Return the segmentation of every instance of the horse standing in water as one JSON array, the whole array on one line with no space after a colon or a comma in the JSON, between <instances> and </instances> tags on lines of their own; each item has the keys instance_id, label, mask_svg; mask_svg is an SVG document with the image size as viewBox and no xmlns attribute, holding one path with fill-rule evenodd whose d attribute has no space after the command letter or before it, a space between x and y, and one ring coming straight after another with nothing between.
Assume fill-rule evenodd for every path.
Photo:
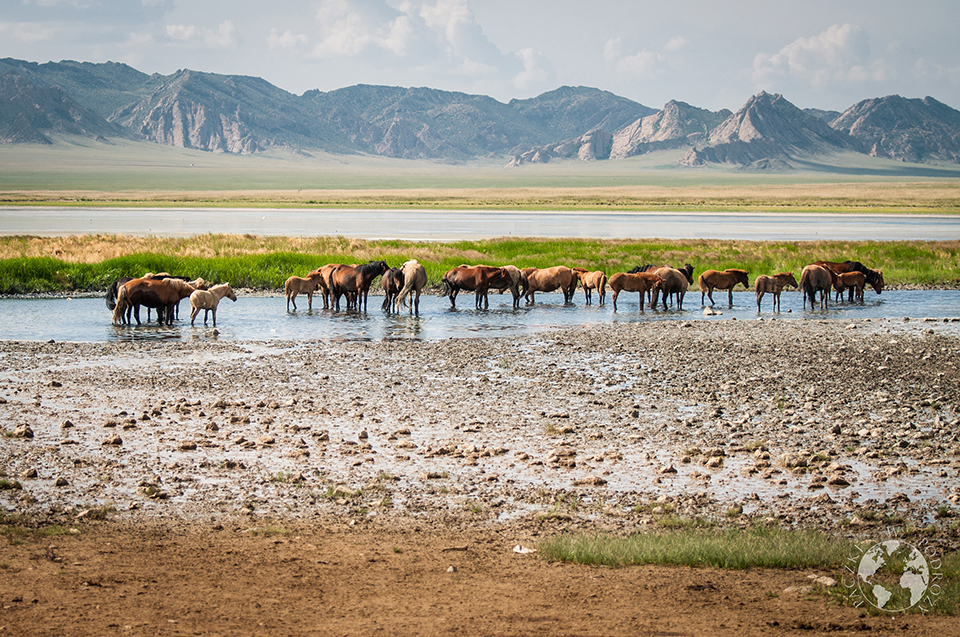
<instances>
[{"instance_id":1,"label":"horse standing in water","mask_svg":"<svg viewBox=\"0 0 960 637\"><path fill-rule=\"evenodd\" d=\"M729 305L733 307L733 289L738 283L743 285L745 289L749 289L749 284L748 273L741 269L727 269L723 271L706 270L699 276L698 281L701 292L701 304L704 305L704 296L706 296L711 300L711 305L715 305L712 295L713 289L723 290L727 290Z\"/></svg>"},{"instance_id":2,"label":"horse standing in water","mask_svg":"<svg viewBox=\"0 0 960 637\"><path fill-rule=\"evenodd\" d=\"M877 294L881 294L884 287L884 280L882 270L875 270L868 268L858 261L852 261L848 260L843 262L836 262L818 261L813 264L818 265L826 268L838 275L848 272L860 272L864 274L866 284L871 285ZM848 300L853 301L854 290L851 288L849 294Z\"/></svg>"},{"instance_id":3,"label":"horse standing in water","mask_svg":"<svg viewBox=\"0 0 960 637\"><path fill-rule=\"evenodd\" d=\"M290 312L290 305L292 304L295 311L297 308L295 301L298 294L306 294L308 297L308 311L312 310L312 296L319 286L321 274L319 270L315 270L308 273L307 277L291 276L285 281L284 288L287 304L287 311Z\"/></svg>"},{"instance_id":4,"label":"horse standing in water","mask_svg":"<svg viewBox=\"0 0 960 637\"><path fill-rule=\"evenodd\" d=\"M821 309L827 309L831 292L831 287L838 276L826 267L813 264L804 267L801 275L799 287L801 288L803 295L803 307L805 308L808 297L810 301L811 310L815 309L816 294L820 291L820 305Z\"/></svg>"},{"instance_id":5,"label":"horse standing in water","mask_svg":"<svg viewBox=\"0 0 960 637\"><path fill-rule=\"evenodd\" d=\"M151 308L156 308L158 313L158 324L172 325L174 310L181 298L178 290L164 280L140 279L133 279L120 286L113 315L113 324L130 324L131 311L140 326L139 309L141 305Z\"/></svg>"},{"instance_id":6,"label":"horse standing in water","mask_svg":"<svg viewBox=\"0 0 960 637\"><path fill-rule=\"evenodd\" d=\"M773 296L772 311L780 312L780 298L782 290L785 286L789 285L795 288L799 287L797 282L792 273L788 272L776 274L772 277L764 275L759 275L755 281L755 287L758 313L761 309L761 301L765 293L771 293Z\"/></svg>"},{"instance_id":7,"label":"horse standing in water","mask_svg":"<svg viewBox=\"0 0 960 637\"><path fill-rule=\"evenodd\" d=\"M404 279L402 269L398 267L393 267L381 276L381 285L384 291L384 300L382 304L381 309L389 313L396 312L398 308L397 297L404 284Z\"/></svg>"},{"instance_id":8,"label":"horse standing in water","mask_svg":"<svg viewBox=\"0 0 960 637\"><path fill-rule=\"evenodd\" d=\"M606 274L600 270L591 272L581 267L572 268L577 275L584 290L585 298L585 304L589 306L592 302L592 290L597 289L599 300L599 305L604 305L606 292L607 278Z\"/></svg>"},{"instance_id":9,"label":"horse standing in water","mask_svg":"<svg viewBox=\"0 0 960 637\"><path fill-rule=\"evenodd\" d=\"M209 313L212 312L213 318L213 326L216 327L216 319L217 307L222 298L226 297L236 302L237 298L229 283L225 283L211 287L209 290L197 290L190 295L191 307L191 326L194 326L194 321L200 310L204 310L204 324L206 324Z\"/></svg>"},{"instance_id":10,"label":"horse standing in water","mask_svg":"<svg viewBox=\"0 0 960 637\"><path fill-rule=\"evenodd\" d=\"M361 265L343 265L334 269L331 274L333 302L336 310L339 311L340 306L339 300L342 295L348 295L348 310L350 305L350 296L355 295L354 305L358 311L367 311L367 299L370 286L375 278L385 273L390 269L386 261L380 260Z\"/></svg>"},{"instance_id":11,"label":"horse standing in water","mask_svg":"<svg viewBox=\"0 0 960 637\"><path fill-rule=\"evenodd\" d=\"M658 289L661 283L661 279L655 274L651 272L624 273L620 272L612 275L609 281L609 286L612 291L612 299L614 311L617 311L617 300L621 291L639 292L639 308L642 312L644 308L644 294L649 293L652 300L653 290Z\"/></svg>"},{"instance_id":12,"label":"horse standing in water","mask_svg":"<svg viewBox=\"0 0 960 637\"><path fill-rule=\"evenodd\" d=\"M489 308L488 293L491 286L510 280L510 275L504 268L484 265L472 266L461 265L448 271L442 278L442 287L439 296L446 296L450 298L451 308L455 308L455 300L460 290L470 290L475 292L475 309L484 309Z\"/></svg>"},{"instance_id":13,"label":"horse standing in water","mask_svg":"<svg viewBox=\"0 0 960 637\"><path fill-rule=\"evenodd\" d=\"M402 288L397 295L397 306L402 305L409 305L410 312L419 315L419 302L421 294L427 283L427 276L425 268L415 258L402 264L401 268L402 284ZM408 304L407 297L411 296L411 300Z\"/></svg>"}]
</instances>

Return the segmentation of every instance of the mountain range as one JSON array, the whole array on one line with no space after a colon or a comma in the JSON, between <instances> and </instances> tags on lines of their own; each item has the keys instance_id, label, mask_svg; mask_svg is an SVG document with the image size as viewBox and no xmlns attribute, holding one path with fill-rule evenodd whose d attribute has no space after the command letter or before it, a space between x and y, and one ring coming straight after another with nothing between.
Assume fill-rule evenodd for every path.
<instances>
[{"instance_id":1,"label":"mountain range","mask_svg":"<svg viewBox=\"0 0 960 637\"><path fill-rule=\"evenodd\" d=\"M295 152L365 153L389 157L457 162L478 158L504 158L510 166L572 158L588 161L620 159L666 149L686 150L679 163L685 166L725 163L743 166L789 168L791 160L839 152L857 152L910 163L960 164L960 112L930 97L909 99L896 95L864 100L841 112L798 108L780 95L762 92L749 98L738 111L711 111L673 100L657 110L606 91L587 87L562 87L530 99L499 102L491 97L432 89L358 85L327 92L313 90L297 96L256 77L179 70L171 75L145 74L125 64L65 61L42 64L7 58L0 60L0 144L51 144L60 135L78 135L106 142L117 137L214 152L255 153L279 148Z\"/></svg>"}]
</instances>

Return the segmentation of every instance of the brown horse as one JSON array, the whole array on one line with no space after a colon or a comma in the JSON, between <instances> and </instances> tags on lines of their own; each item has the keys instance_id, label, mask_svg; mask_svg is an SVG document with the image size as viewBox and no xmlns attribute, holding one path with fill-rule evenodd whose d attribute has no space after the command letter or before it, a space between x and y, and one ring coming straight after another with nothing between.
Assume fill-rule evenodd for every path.
<instances>
[{"instance_id":1,"label":"brown horse","mask_svg":"<svg viewBox=\"0 0 960 637\"><path fill-rule=\"evenodd\" d=\"M621 291L635 292L639 292L639 307L640 311L644 311L644 294L653 290L658 289L661 284L661 279L655 274L651 272L643 272L641 273L616 273L611 276L609 282L609 286L612 291L612 300L614 311L617 309L617 299Z\"/></svg>"},{"instance_id":2,"label":"brown horse","mask_svg":"<svg viewBox=\"0 0 960 637\"><path fill-rule=\"evenodd\" d=\"M657 304L659 293L663 292L663 299L664 309L667 309L667 302L670 295L676 295L678 309L682 309L682 301L688 289L688 280L685 274L679 270L666 266L654 270L654 274L658 276L661 280L660 285L653 290L653 299L651 307L655 308Z\"/></svg>"},{"instance_id":3,"label":"brown horse","mask_svg":"<svg viewBox=\"0 0 960 637\"><path fill-rule=\"evenodd\" d=\"M329 309L332 298L333 283L331 278L333 271L343 265L338 263L331 263L314 270L320 274L318 286L323 298L324 309Z\"/></svg>"},{"instance_id":4,"label":"brown horse","mask_svg":"<svg viewBox=\"0 0 960 637\"><path fill-rule=\"evenodd\" d=\"M287 305L287 310L289 313L291 302L295 311L297 308L295 301L297 294L306 294L308 297L308 311L312 310L312 296L319 286L321 275L318 269L308 273L307 277L291 276L285 282L284 289Z\"/></svg>"},{"instance_id":5,"label":"brown horse","mask_svg":"<svg viewBox=\"0 0 960 637\"><path fill-rule=\"evenodd\" d=\"M496 290L500 293L509 289L513 298L513 309L519 308L523 292L527 285L527 281L524 275L516 266L510 265L502 266L507 275L507 278L493 283L490 287L491 290Z\"/></svg>"},{"instance_id":6,"label":"brown horse","mask_svg":"<svg viewBox=\"0 0 960 637\"><path fill-rule=\"evenodd\" d=\"M527 284L525 296L529 305L533 304L535 299L535 292L552 292L559 289L563 292L565 304L571 303L579 280L577 274L571 269L565 266L556 266L544 269L528 268L522 270L523 275L527 278Z\"/></svg>"},{"instance_id":7,"label":"brown horse","mask_svg":"<svg viewBox=\"0 0 960 637\"><path fill-rule=\"evenodd\" d=\"M481 309L488 308L488 292L492 285L509 281L509 274L504 268L484 265L470 266L462 265L448 271L442 278L442 287L439 296L449 296L451 308L455 308L455 300L460 290L470 290L475 292L475 309Z\"/></svg>"},{"instance_id":8,"label":"brown horse","mask_svg":"<svg viewBox=\"0 0 960 637\"><path fill-rule=\"evenodd\" d=\"M389 313L398 311L398 296L404 285L404 278L402 269L398 267L393 267L381 276L381 285L384 291L384 300L382 304L381 309Z\"/></svg>"},{"instance_id":9,"label":"brown horse","mask_svg":"<svg viewBox=\"0 0 960 637\"><path fill-rule=\"evenodd\" d=\"M645 264L647 265L638 266L633 268L626 273L634 273L651 272L663 267L672 267L667 265L661 265ZM684 266L675 269L683 273L688 282L688 286L694 283L693 277L694 267L690 264L685 264Z\"/></svg>"},{"instance_id":10,"label":"brown horse","mask_svg":"<svg viewBox=\"0 0 960 637\"><path fill-rule=\"evenodd\" d=\"M338 312L340 308L340 297L347 294L347 302L348 310L351 305L350 298L352 294L355 300L352 305L359 311L366 312L369 289L374 279L388 271L390 266L383 260L360 265L342 265L334 269L331 274L333 304Z\"/></svg>"},{"instance_id":11,"label":"brown horse","mask_svg":"<svg viewBox=\"0 0 960 637\"><path fill-rule=\"evenodd\" d=\"M799 287L797 282L792 273L788 272L775 274L773 277L762 275L758 276L755 282L755 287L758 311L760 313L761 301L765 293L771 293L773 296L772 311L780 311L780 298L782 290L785 286L789 285L795 288Z\"/></svg>"},{"instance_id":12,"label":"brown horse","mask_svg":"<svg viewBox=\"0 0 960 637\"><path fill-rule=\"evenodd\" d=\"M881 294L884 287L884 280L882 270L875 270L868 268L858 261L852 261L848 260L843 262L836 262L818 261L813 264L826 267L836 274L841 274L847 272L860 272L864 274L866 284L870 284L877 294ZM852 287L849 294L848 300L853 301L853 291Z\"/></svg>"},{"instance_id":13,"label":"brown horse","mask_svg":"<svg viewBox=\"0 0 960 637\"><path fill-rule=\"evenodd\" d=\"M827 309L829 300L831 287L837 278L837 274L825 267L813 264L804 267L801 275L799 287L801 288L803 295L803 306L805 309L807 299L810 299L811 310L815 309L816 294L820 291L820 305L821 309Z\"/></svg>"},{"instance_id":14,"label":"brown horse","mask_svg":"<svg viewBox=\"0 0 960 637\"><path fill-rule=\"evenodd\" d=\"M400 304L409 305L410 312L419 315L419 302L422 291L425 287L428 280L425 268L415 258L402 264L401 269L403 287L398 294L397 301L398 307ZM409 295L413 301L408 304L407 298Z\"/></svg>"},{"instance_id":15,"label":"brown horse","mask_svg":"<svg viewBox=\"0 0 960 637\"><path fill-rule=\"evenodd\" d=\"M141 305L151 308L156 308L158 315L158 324L172 325L174 309L181 299L179 292L171 285L164 280L141 279L133 279L120 286L113 315L113 323L118 324L129 324L131 310L135 317L138 325L140 325L139 309Z\"/></svg>"},{"instance_id":16,"label":"brown horse","mask_svg":"<svg viewBox=\"0 0 960 637\"><path fill-rule=\"evenodd\" d=\"M607 277L605 273L601 271L596 271L590 272L581 267L574 267L573 269L579 277L580 283L584 290L585 298L585 303L589 306L592 302L592 290L596 289L598 293L599 301L600 306L604 304L606 291Z\"/></svg>"},{"instance_id":17,"label":"brown horse","mask_svg":"<svg viewBox=\"0 0 960 637\"><path fill-rule=\"evenodd\" d=\"M837 274L837 281L834 282L834 288L836 291L836 301L841 301L844 290L849 290L849 301L857 300L863 303L863 294L866 281L866 277L862 272L856 271L851 271Z\"/></svg>"},{"instance_id":18,"label":"brown horse","mask_svg":"<svg viewBox=\"0 0 960 637\"><path fill-rule=\"evenodd\" d=\"M715 305L712 296L713 289L724 290L728 290L728 295L729 305L733 307L733 289L738 284L742 284L745 289L749 289L748 273L741 269L727 269L723 271L706 270L699 276L698 281L701 292L701 304L704 305L704 297L706 296L710 299L711 305Z\"/></svg>"}]
</instances>

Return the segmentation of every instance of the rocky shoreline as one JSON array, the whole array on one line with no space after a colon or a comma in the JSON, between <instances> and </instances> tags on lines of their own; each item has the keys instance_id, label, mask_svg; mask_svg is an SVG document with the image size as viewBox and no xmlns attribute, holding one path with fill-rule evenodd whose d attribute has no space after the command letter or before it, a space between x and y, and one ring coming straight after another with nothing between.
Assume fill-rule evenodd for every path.
<instances>
[{"instance_id":1,"label":"rocky shoreline","mask_svg":"<svg viewBox=\"0 0 960 637\"><path fill-rule=\"evenodd\" d=\"M246 527L272 520L296 526L330 522L412 529L522 527L535 536L540 528L602 530L619 533L689 524L812 527L842 533L924 532L947 548L960 547L960 369L960 336L955 323L814 319L619 324L545 332L522 338L451 339L437 342L248 342L0 343L0 418L2 423L0 505L6 517L37 525L105 518L127 524L232 524Z\"/></svg>"}]
</instances>

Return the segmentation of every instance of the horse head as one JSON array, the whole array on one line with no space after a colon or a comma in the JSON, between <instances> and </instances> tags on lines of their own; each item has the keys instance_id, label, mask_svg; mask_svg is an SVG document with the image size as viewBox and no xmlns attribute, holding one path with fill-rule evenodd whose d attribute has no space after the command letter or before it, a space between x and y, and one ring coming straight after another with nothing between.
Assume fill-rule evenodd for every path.
<instances>
[{"instance_id":1,"label":"horse head","mask_svg":"<svg viewBox=\"0 0 960 637\"><path fill-rule=\"evenodd\" d=\"M881 293L884 287L884 280L882 270L875 270L876 275L871 282L872 287L873 287L877 294Z\"/></svg>"}]
</instances>

